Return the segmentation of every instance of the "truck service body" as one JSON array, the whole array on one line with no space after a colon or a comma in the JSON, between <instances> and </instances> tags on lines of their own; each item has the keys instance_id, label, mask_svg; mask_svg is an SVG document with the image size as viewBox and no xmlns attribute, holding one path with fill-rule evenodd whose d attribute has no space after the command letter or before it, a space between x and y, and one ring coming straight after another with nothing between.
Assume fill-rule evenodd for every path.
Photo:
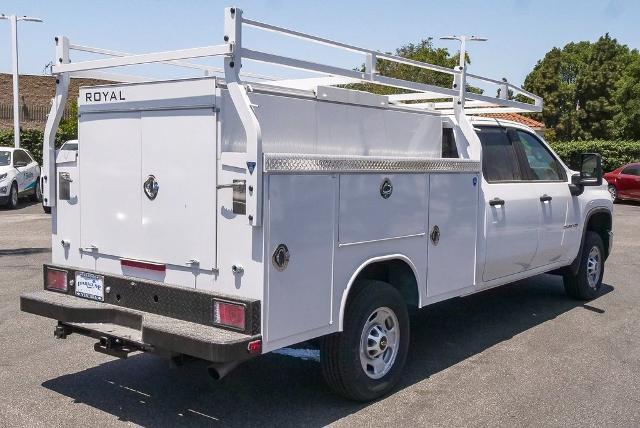
<instances>
[{"instance_id":1,"label":"truck service body","mask_svg":"<svg viewBox=\"0 0 640 428\"><path fill-rule=\"evenodd\" d=\"M604 263L612 243L610 194L601 180L597 156L585 155L583 164L595 162L591 175L570 170L532 130L513 122L470 117L469 111L541 111L541 99L511 85L476 76L530 97L532 104L466 93L466 65L452 70L377 53L245 19L239 9L225 9L225 45L153 54L127 55L94 49L115 58L69 64L68 50L92 50L57 37L57 54L61 61L52 69L59 82L47 128L43 174L44 203L52 209L52 263L44 267L45 290L22 295L21 309L57 320L56 335L63 338L75 331L98 339L95 350L121 356L137 350L198 357L212 362L212 372L219 377L242 360L310 339L321 338L322 368L329 383L346 397L368 401L393 387L406 357L409 335L407 311L550 271L565 274L569 295L592 298L601 281ZM107 76L96 69L153 62L192 66L178 61L208 55L224 55L226 76L160 81L137 80L81 89L78 100L79 146L77 157L56 162L51 136L57 126L71 75ZM243 24L367 54L368 69L363 73L252 51L240 44ZM374 65L379 58L453 74L453 90L377 76ZM322 72L326 77L244 83L237 72L244 58ZM336 86L369 81L407 89L407 93L385 96ZM446 106L438 99L451 98Z\"/></svg>"}]
</instances>

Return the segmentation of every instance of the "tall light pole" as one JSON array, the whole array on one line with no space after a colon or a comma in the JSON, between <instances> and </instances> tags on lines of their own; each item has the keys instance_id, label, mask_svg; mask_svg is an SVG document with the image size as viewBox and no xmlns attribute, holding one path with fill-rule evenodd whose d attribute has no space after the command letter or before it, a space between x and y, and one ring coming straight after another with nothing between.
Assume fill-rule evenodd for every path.
<instances>
[{"instance_id":1,"label":"tall light pole","mask_svg":"<svg viewBox=\"0 0 640 428\"><path fill-rule=\"evenodd\" d=\"M14 143L16 148L20 147L20 119L19 115L20 111L19 104L19 86L18 63L18 46L17 23L19 21L36 22L44 22L39 18L24 16L8 15L1 14L0 19L5 19L10 21L11 25L12 56L13 58L12 64L13 84L13 102L14 136Z\"/></svg>"}]
</instances>

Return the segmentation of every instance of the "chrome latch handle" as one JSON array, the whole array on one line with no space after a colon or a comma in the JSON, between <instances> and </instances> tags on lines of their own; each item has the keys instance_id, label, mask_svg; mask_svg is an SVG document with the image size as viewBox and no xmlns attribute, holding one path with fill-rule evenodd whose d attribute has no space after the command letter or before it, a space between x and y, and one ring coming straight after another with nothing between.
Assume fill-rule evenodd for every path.
<instances>
[{"instance_id":1,"label":"chrome latch handle","mask_svg":"<svg viewBox=\"0 0 640 428\"><path fill-rule=\"evenodd\" d=\"M217 185L216 189L237 188L242 188L246 185L246 180L239 180L233 183Z\"/></svg>"}]
</instances>

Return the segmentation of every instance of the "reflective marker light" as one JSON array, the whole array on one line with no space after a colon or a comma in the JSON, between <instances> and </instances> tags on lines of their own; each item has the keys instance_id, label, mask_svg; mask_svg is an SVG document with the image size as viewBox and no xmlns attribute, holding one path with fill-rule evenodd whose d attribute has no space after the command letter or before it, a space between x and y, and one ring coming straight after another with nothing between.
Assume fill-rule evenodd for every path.
<instances>
[{"instance_id":1,"label":"reflective marker light","mask_svg":"<svg viewBox=\"0 0 640 428\"><path fill-rule=\"evenodd\" d=\"M248 347L247 349L250 354L257 354L261 353L262 348L261 341L260 339L249 342Z\"/></svg>"},{"instance_id":2,"label":"reflective marker light","mask_svg":"<svg viewBox=\"0 0 640 428\"><path fill-rule=\"evenodd\" d=\"M222 301L214 300L214 323L242 330L245 330L245 305Z\"/></svg>"},{"instance_id":3,"label":"reflective marker light","mask_svg":"<svg viewBox=\"0 0 640 428\"><path fill-rule=\"evenodd\" d=\"M66 271L47 269L46 280L46 289L61 291L66 292L67 290L67 273Z\"/></svg>"}]
</instances>

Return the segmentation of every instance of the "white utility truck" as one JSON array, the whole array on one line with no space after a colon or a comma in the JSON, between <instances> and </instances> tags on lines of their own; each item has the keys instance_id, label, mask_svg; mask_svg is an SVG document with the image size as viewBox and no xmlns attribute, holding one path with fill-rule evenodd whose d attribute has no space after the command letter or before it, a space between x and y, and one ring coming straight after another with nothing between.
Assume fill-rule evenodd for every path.
<instances>
[{"instance_id":1,"label":"white utility truck","mask_svg":"<svg viewBox=\"0 0 640 428\"><path fill-rule=\"evenodd\" d=\"M240 9L227 7L221 45L136 55L73 44L65 37L56 38L56 64L51 68L58 81L44 141L43 202L52 209L52 263L44 266L44 290L21 295L21 310L58 320L54 334L61 339L74 332L96 338L95 350L123 357L136 350L175 356L187 355L212 362L210 373L218 379L243 360L311 339L319 339L323 374L330 386L345 397L366 401L387 393L399 379L409 349L409 312L439 301L476 292L546 272L562 273L569 296L586 299L596 297L612 242L612 201L602 178L599 155L583 154L578 173L568 168L532 130L515 123L471 117L484 112L541 111L542 99L511 84L466 73L464 37L461 38L461 65L451 69L378 52L244 18ZM244 26L364 55L365 68L360 71L254 50L241 43ZM67 98L70 76L107 79L123 83L81 88L78 101L79 139L78 157L55 161L54 135ZM164 81L104 73L102 69L150 63L206 70L206 77ZM375 70L381 60L452 76L451 88L383 76ZM320 77L279 80L240 72L242 66L255 61L314 72ZM468 92L468 78L499 86L504 97L499 98ZM208 75L216 69L187 60L213 56L224 57L224 79ZM397 94L384 96L353 89L356 82L402 89ZM71 50L109 56L77 63L68 61ZM511 100L509 93L522 96L531 102Z\"/></svg>"}]
</instances>

